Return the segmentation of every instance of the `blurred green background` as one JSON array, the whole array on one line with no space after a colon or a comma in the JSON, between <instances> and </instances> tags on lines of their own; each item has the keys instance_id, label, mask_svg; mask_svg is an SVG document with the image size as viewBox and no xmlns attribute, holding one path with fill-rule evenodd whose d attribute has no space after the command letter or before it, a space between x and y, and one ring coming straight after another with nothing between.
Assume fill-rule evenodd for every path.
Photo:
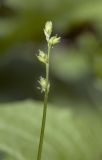
<instances>
[{"instance_id":1,"label":"blurred green background","mask_svg":"<svg viewBox=\"0 0 102 160\"><path fill-rule=\"evenodd\" d=\"M43 97L37 88L38 84L37 81L39 77L45 75L45 69L43 65L39 63L36 57L40 48L46 50L46 43L43 31L44 26L46 21L51 20L53 23L53 34L57 33L61 38L61 43L52 50L50 65L50 71L51 89L49 97L49 106L47 126L46 128L45 145L43 156L43 160L58 160L102 160L102 117L101 108L102 102L102 0L38 0L0 0L0 118L0 160L21 160L32 159L36 160L36 155L39 136L42 112L42 105Z\"/></svg>"}]
</instances>

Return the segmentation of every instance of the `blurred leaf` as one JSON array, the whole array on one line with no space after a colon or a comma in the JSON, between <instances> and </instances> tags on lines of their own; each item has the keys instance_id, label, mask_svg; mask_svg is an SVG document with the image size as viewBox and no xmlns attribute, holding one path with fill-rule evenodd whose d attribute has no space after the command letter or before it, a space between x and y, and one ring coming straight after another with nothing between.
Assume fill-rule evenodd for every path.
<instances>
[{"instance_id":1,"label":"blurred leaf","mask_svg":"<svg viewBox=\"0 0 102 160\"><path fill-rule=\"evenodd\" d=\"M102 33L101 27L99 27L102 23L102 11L101 7L102 5L102 1L100 0L78 0L77 3L73 0L72 1L68 0L61 1L55 0L51 1L53 0L46 1L48 0L40 1L36 1L30 0L29 2L24 0L20 1L21 0L7 0L9 1L5 1L5 5L7 5L11 10L12 8L15 14L14 17L4 18L0 18L0 51L3 51L9 47L21 41L32 41L30 40L36 41L40 40L42 36L43 38L42 28L46 20L52 20L55 26L55 29L61 33L64 33L69 28L74 25L74 26L82 22L88 21L94 23L97 31L98 30Z\"/></svg>"},{"instance_id":2,"label":"blurred leaf","mask_svg":"<svg viewBox=\"0 0 102 160\"><path fill-rule=\"evenodd\" d=\"M99 54L95 57L94 64L94 68L98 77L102 78L102 54ZM100 52L102 53L102 51Z\"/></svg>"},{"instance_id":3,"label":"blurred leaf","mask_svg":"<svg viewBox=\"0 0 102 160\"><path fill-rule=\"evenodd\" d=\"M102 137L101 139L102 131L102 123L101 112L91 109L86 108L82 110L81 108L76 110L65 108L58 108L49 106L47 118L47 124L46 128L44 145L43 156L43 160L69 160L67 159L76 160L100 160L102 156ZM37 148L38 144L40 129L42 113L42 103L26 101L25 102L19 103L1 104L0 107L0 150L6 154L5 160L28 160L36 159Z\"/></svg>"}]
</instances>

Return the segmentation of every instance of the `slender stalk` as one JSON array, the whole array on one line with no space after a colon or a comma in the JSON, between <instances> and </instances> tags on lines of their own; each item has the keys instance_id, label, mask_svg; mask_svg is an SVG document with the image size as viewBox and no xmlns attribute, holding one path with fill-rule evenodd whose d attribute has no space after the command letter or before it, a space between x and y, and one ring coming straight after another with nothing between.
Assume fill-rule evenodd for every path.
<instances>
[{"instance_id":1,"label":"slender stalk","mask_svg":"<svg viewBox=\"0 0 102 160\"><path fill-rule=\"evenodd\" d=\"M48 44L48 63L46 63L46 88L44 98L44 102L43 113L42 122L40 135L39 146L38 151L37 160L41 160L42 152L43 145L44 135L45 129L46 119L47 109L48 99L49 85L49 62L50 50L51 48Z\"/></svg>"},{"instance_id":2,"label":"slender stalk","mask_svg":"<svg viewBox=\"0 0 102 160\"><path fill-rule=\"evenodd\" d=\"M37 88L40 89L41 89L41 94L42 92L46 93L44 95L44 102L43 113L42 122L40 136L39 144L38 149L37 160L41 160L42 158L43 141L44 139L45 126L46 122L47 106L48 102L48 96L50 87L49 80L49 66L50 52L51 48L56 44L58 44L60 41L60 37L54 36L51 37L52 29L52 23L51 21L47 21L45 25L44 32L46 39L48 47L47 52L47 54L40 50L39 51L39 55L37 56L38 60L46 65L46 78L40 77L40 80L38 81L40 85L41 86Z\"/></svg>"}]
</instances>

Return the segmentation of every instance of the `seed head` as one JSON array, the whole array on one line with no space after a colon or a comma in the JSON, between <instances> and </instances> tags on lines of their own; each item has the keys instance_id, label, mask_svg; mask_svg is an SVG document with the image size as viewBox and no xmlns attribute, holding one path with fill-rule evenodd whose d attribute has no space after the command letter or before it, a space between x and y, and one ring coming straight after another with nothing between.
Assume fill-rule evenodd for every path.
<instances>
[{"instance_id":1,"label":"seed head","mask_svg":"<svg viewBox=\"0 0 102 160\"><path fill-rule=\"evenodd\" d=\"M46 79L42 77L41 76L39 81L38 79L38 83L40 84L40 87L37 88L40 89L42 94L42 92L45 92L47 83L46 84Z\"/></svg>"},{"instance_id":2,"label":"seed head","mask_svg":"<svg viewBox=\"0 0 102 160\"><path fill-rule=\"evenodd\" d=\"M47 62L48 64L48 58L47 53L46 55L43 51L39 50L39 55L37 55L38 60L41 61L41 62L46 64Z\"/></svg>"},{"instance_id":3,"label":"seed head","mask_svg":"<svg viewBox=\"0 0 102 160\"><path fill-rule=\"evenodd\" d=\"M46 37L46 40L49 41L50 35L51 37L52 29L52 22L51 21L47 21L45 25L44 33Z\"/></svg>"},{"instance_id":4,"label":"seed head","mask_svg":"<svg viewBox=\"0 0 102 160\"><path fill-rule=\"evenodd\" d=\"M58 44L60 41L60 37L57 37L57 35L52 37L51 37L49 41L49 45L53 46L54 45Z\"/></svg>"}]
</instances>

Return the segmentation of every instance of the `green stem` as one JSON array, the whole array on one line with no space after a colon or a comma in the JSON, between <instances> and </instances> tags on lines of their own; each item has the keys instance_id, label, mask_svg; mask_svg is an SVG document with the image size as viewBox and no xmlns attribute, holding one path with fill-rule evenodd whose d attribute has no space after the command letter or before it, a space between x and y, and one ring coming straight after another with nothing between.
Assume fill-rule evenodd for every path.
<instances>
[{"instance_id":1,"label":"green stem","mask_svg":"<svg viewBox=\"0 0 102 160\"><path fill-rule=\"evenodd\" d=\"M44 135L45 130L46 118L47 110L48 98L49 86L48 88L49 84L49 59L51 46L48 45L48 63L46 65L46 88L44 98L44 104L43 113L42 122L40 136L39 144L38 151L37 160L41 160L42 154L43 145Z\"/></svg>"}]
</instances>

